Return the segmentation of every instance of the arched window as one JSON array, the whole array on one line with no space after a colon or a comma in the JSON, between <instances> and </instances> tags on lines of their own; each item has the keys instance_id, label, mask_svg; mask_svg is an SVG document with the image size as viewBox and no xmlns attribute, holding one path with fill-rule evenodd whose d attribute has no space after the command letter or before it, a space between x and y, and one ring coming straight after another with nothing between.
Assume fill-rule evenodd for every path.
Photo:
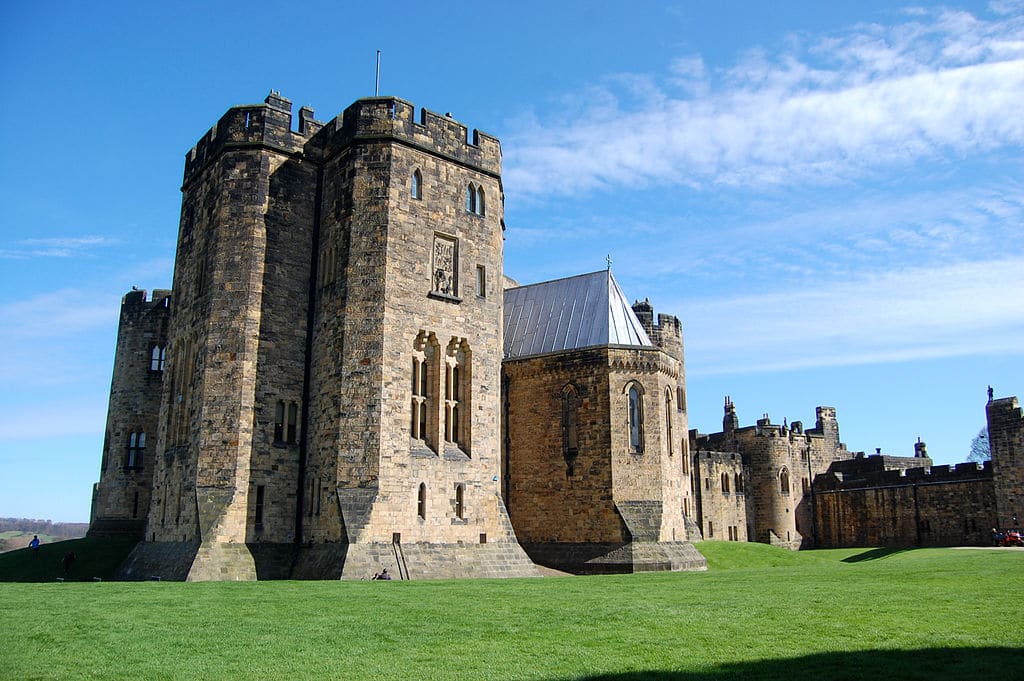
<instances>
[{"instance_id":1,"label":"arched window","mask_svg":"<svg viewBox=\"0 0 1024 681\"><path fill-rule=\"evenodd\" d=\"M790 493L790 478L789 473L787 468L783 468L780 473L779 479L780 481L780 490L782 494L787 495Z\"/></svg>"},{"instance_id":2,"label":"arched window","mask_svg":"<svg viewBox=\"0 0 1024 681\"><path fill-rule=\"evenodd\" d=\"M426 519L426 513L427 491L425 483L421 483L418 488L417 505L417 513L420 519Z\"/></svg>"},{"instance_id":3,"label":"arched window","mask_svg":"<svg viewBox=\"0 0 1024 681\"><path fill-rule=\"evenodd\" d=\"M444 429L445 441L459 445L467 454L469 451L471 414L470 405L471 368L470 361L471 355L468 344L464 339L452 338L447 348L444 366L445 372L444 395Z\"/></svg>"},{"instance_id":4,"label":"arched window","mask_svg":"<svg viewBox=\"0 0 1024 681\"><path fill-rule=\"evenodd\" d=\"M419 170L417 169L411 174L410 193L411 198L419 200L422 199L422 176Z\"/></svg>"},{"instance_id":5,"label":"arched window","mask_svg":"<svg viewBox=\"0 0 1024 681\"><path fill-rule=\"evenodd\" d=\"M464 519L464 484L457 484L455 487L455 516L459 519Z\"/></svg>"},{"instance_id":6,"label":"arched window","mask_svg":"<svg viewBox=\"0 0 1024 681\"><path fill-rule=\"evenodd\" d=\"M563 456L567 465L567 476L571 477L575 474L574 465L578 452L578 407L579 401L577 392L574 386L568 385L562 389L562 408L561 421Z\"/></svg>"},{"instance_id":7,"label":"arched window","mask_svg":"<svg viewBox=\"0 0 1024 681\"><path fill-rule=\"evenodd\" d=\"M684 475L689 475L689 460L688 454L685 447L685 442L681 444L683 455L681 458L681 468Z\"/></svg>"},{"instance_id":8,"label":"arched window","mask_svg":"<svg viewBox=\"0 0 1024 681\"><path fill-rule=\"evenodd\" d=\"M742 473L738 472L734 475L735 479L735 489L736 493L744 493L743 480Z\"/></svg>"},{"instance_id":9,"label":"arched window","mask_svg":"<svg viewBox=\"0 0 1024 681\"><path fill-rule=\"evenodd\" d=\"M729 474L724 471L721 475L721 491L726 494L730 493L730 487Z\"/></svg>"},{"instance_id":10,"label":"arched window","mask_svg":"<svg viewBox=\"0 0 1024 681\"><path fill-rule=\"evenodd\" d=\"M482 186L478 186L473 183L468 183L466 190L466 211L478 215L484 215L485 211L485 198Z\"/></svg>"},{"instance_id":11,"label":"arched window","mask_svg":"<svg viewBox=\"0 0 1024 681\"><path fill-rule=\"evenodd\" d=\"M631 384L628 390L628 412L629 444L631 453L642 453L643 449L643 412L642 395L637 384Z\"/></svg>"},{"instance_id":12,"label":"arched window","mask_svg":"<svg viewBox=\"0 0 1024 681\"><path fill-rule=\"evenodd\" d=\"M673 430L672 417L673 413L672 406L672 393L671 389L666 389L665 398L665 404L666 438L667 452L669 457L673 456Z\"/></svg>"},{"instance_id":13,"label":"arched window","mask_svg":"<svg viewBox=\"0 0 1024 681\"><path fill-rule=\"evenodd\" d=\"M423 445L434 449L437 430L436 399L439 366L438 359L440 355L434 335L421 331L414 340L411 370L411 397L410 432L413 439L422 441Z\"/></svg>"}]
</instances>

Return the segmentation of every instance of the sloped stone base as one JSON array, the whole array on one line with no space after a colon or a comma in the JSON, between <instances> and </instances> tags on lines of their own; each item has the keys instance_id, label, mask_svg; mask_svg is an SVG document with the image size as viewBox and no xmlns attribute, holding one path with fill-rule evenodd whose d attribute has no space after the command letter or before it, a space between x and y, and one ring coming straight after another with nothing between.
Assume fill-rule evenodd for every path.
<instances>
[{"instance_id":1,"label":"sloped stone base","mask_svg":"<svg viewBox=\"0 0 1024 681\"><path fill-rule=\"evenodd\" d=\"M706 560L690 542L630 542L625 544L607 543L546 543L524 544L523 547L532 560L540 565L575 574L617 574L656 571L701 571L707 569Z\"/></svg>"},{"instance_id":2,"label":"sloped stone base","mask_svg":"<svg viewBox=\"0 0 1024 681\"><path fill-rule=\"evenodd\" d=\"M528 577L541 576L536 567L518 544L509 542L495 542L483 544L433 544L423 543L398 545L385 543L355 544L327 544L301 547L292 575L292 579L368 579L385 568L394 579L443 579Z\"/></svg>"},{"instance_id":3,"label":"sloped stone base","mask_svg":"<svg viewBox=\"0 0 1024 681\"><path fill-rule=\"evenodd\" d=\"M188 575L199 549L199 542L139 542L116 571L116 578L125 581L144 581L154 579L166 581L185 581Z\"/></svg>"}]
</instances>

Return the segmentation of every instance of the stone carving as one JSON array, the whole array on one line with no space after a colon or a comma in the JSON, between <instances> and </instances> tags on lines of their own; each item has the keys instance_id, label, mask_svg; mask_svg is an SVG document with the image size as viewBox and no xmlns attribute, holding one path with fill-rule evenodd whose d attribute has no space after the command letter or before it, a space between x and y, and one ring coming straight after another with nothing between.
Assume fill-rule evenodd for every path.
<instances>
[{"instance_id":1,"label":"stone carving","mask_svg":"<svg viewBox=\"0 0 1024 681\"><path fill-rule=\"evenodd\" d=\"M457 241L453 238L435 235L433 251L433 280L432 291L441 294L451 296L457 295L457 283L456 279L457 263Z\"/></svg>"}]
</instances>

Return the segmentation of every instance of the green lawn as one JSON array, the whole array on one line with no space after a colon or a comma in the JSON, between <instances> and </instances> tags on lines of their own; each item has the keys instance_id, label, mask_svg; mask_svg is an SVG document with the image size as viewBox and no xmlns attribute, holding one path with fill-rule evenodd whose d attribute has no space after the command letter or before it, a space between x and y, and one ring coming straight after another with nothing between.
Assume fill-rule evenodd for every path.
<instances>
[{"instance_id":1,"label":"green lawn","mask_svg":"<svg viewBox=\"0 0 1024 681\"><path fill-rule=\"evenodd\" d=\"M1019 592L1024 570L1024 552L938 549L895 551L863 549L791 553L763 545L723 543L699 544L711 567L707 573L662 573L620 576L432 582L94 583L0 584L0 677L15 679L50 678L268 679L597 679L608 681L643 679L778 679L788 681L836 679L1024 679L1024 607Z\"/></svg>"}]
</instances>

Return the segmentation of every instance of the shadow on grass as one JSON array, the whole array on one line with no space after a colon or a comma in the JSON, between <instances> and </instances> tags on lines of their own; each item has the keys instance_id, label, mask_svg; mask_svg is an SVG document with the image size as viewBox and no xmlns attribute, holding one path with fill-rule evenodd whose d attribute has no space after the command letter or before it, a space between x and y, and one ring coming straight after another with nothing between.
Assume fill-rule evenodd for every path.
<instances>
[{"instance_id":1,"label":"shadow on grass","mask_svg":"<svg viewBox=\"0 0 1024 681\"><path fill-rule=\"evenodd\" d=\"M0 554L0 582L52 582L58 579L69 581L91 581L97 578L106 581L113 579L115 571L138 541L130 538L88 538L83 538L42 544L37 552L27 548ZM75 553L75 560L69 563L68 570L64 570L64 557L70 553Z\"/></svg>"},{"instance_id":2,"label":"shadow on grass","mask_svg":"<svg viewBox=\"0 0 1024 681\"><path fill-rule=\"evenodd\" d=\"M1024 679L1024 648L987 648L934 648L915 650L872 650L838 653L825 653L786 659L730 663L705 672L685 672L655 671L575 677L575 681L709 681L740 679L791 681L850 681L864 679L878 679L908 681L960 681L964 679Z\"/></svg>"},{"instance_id":3,"label":"shadow on grass","mask_svg":"<svg viewBox=\"0 0 1024 681\"><path fill-rule=\"evenodd\" d=\"M911 550L906 548L876 548L842 559L843 563L854 563L866 561L882 559L893 555Z\"/></svg>"}]
</instances>

